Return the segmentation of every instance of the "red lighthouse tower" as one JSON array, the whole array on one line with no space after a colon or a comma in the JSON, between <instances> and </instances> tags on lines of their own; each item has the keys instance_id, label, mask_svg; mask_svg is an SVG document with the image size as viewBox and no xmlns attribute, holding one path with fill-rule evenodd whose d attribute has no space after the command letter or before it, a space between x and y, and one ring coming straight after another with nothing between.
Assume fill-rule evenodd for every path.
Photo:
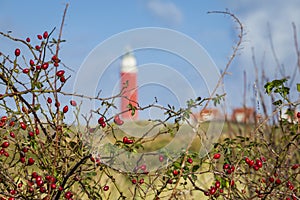
<instances>
[{"instance_id":1,"label":"red lighthouse tower","mask_svg":"<svg viewBox=\"0 0 300 200\"><path fill-rule=\"evenodd\" d=\"M137 105L138 98L137 77L137 73L136 60L132 52L127 52L123 57L121 63L121 90L123 87L123 91L121 101L121 112L124 112L122 115L120 116L124 119L132 119L134 120L138 118L138 114L137 109L132 117L132 113L131 111L125 112L124 111L128 110L129 109L128 105L131 104L131 105L136 107Z\"/></svg>"}]
</instances>

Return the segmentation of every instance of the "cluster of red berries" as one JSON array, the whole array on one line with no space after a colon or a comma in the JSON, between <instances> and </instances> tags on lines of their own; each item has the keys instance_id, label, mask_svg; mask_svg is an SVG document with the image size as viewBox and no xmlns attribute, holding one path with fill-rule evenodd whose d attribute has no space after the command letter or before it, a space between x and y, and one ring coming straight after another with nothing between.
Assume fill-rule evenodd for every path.
<instances>
[{"instance_id":1,"label":"cluster of red berries","mask_svg":"<svg viewBox=\"0 0 300 200\"><path fill-rule=\"evenodd\" d=\"M98 120L98 125L99 123L102 128L106 127L106 123L104 117L100 117Z\"/></svg>"},{"instance_id":2,"label":"cluster of red berries","mask_svg":"<svg viewBox=\"0 0 300 200\"><path fill-rule=\"evenodd\" d=\"M65 191L64 197L68 200L73 200L72 196L73 198L73 193L69 191L67 191L66 193Z\"/></svg>"},{"instance_id":3,"label":"cluster of red berries","mask_svg":"<svg viewBox=\"0 0 300 200\"><path fill-rule=\"evenodd\" d=\"M234 172L235 170L235 166L233 165L231 165L227 163L226 162L223 166L223 170L227 173L225 174L230 174Z\"/></svg>"},{"instance_id":4,"label":"cluster of red berries","mask_svg":"<svg viewBox=\"0 0 300 200\"><path fill-rule=\"evenodd\" d=\"M69 109L68 105L65 105L62 110L64 112L62 113L66 113L70 110ZM70 102L71 107L72 106L77 106L77 105L76 101L72 100ZM50 97L47 98L47 103L50 104L52 103L52 98ZM57 101L55 104L56 107L59 107L60 105L59 101L58 103Z\"/></svg>"},{"instance_id":5,"label":"cluster of red berries","mask_svg":"<svg viewBox=\"0 0 300 200\"><path fill-rule=\"evenodd\" d=\"M265 160L264 158L258 159L255 160L257 161L252 160L247 157L246 156L245 161L248 165L249 167L253 167L254 170L257 171L261 168L263 167L263 161L265 161Z\"/></svg>"},{"instance_id":6,"label":"cluster of red berries","mask_svg":"<svg viewBox=\"0 0 300 200\"><path fill-rule=\"evenodd\" d=\"M60 60L56 55L52 56L52 60L51 58L52 62L54 62L53 66L54 65L56 67L58 67L60 62Z\"/></svg>"},{"instance_id":7,"label":"cluster of red berries","mask_svg":"<svg viewBox=\"0 0 300 200\"><path fill-rule=\"evenodd\" d=\"M96 158L93 156L91 156L90 159L92 162L96 163L96 165L100 165L101 163L100 157L98 155Z\"/></svg>"},{"instance_id":8,"label":"cluster of red berries","mask_svg":"<svg viewBox=\"0 0 300 200\"><path fill-rule=\"evenodd\" d=\"M56 72L56 76L61 79L59 80L62 82L66 82L65 75L64 77L65 71L64 70L60 70Z\"/></svg>"},{"instance_id":9,"label":"cluster of red berries","mask_svg":"<svg viewBox=\"0 0 300 200\"><path fill-rule=\"evenodd\" d=\"M21 163L25 163L26 161L26 153L28 152L28 148L27 147L23 147L21 151L20 152L20 159L19 159ZM29 157L27 161L27 165L30 166L34 164L35 162L34 158L30 157Z\"/></svg>"},{"instance_id":10,"label":"cluster of red berries","mask_svg":"<svg viewBox=\"0 0 300 200\"><path fill-rule=\"evenodd\" d=\"M1 128L5 126L7 120L7 116L2 116L0 120L0 126Z\"/></svg>"},{"instance_id":11,"label":"cluster of red berries","mask_svg":"<svg viewBox=\"0 0 300 200\"><path fill-rule=\"evenodd\" d=\"M3 148L1 149L0 150L0 155L4 155L5 157L9 157L9 154L6 150L6 148L11 144L7 141L4 141L1 146Z\"/></svg>"},{"instance_id":12,"label":"cluster of red berries","mask_svg":"<svg viewBox=\"0 0 300 200\"><path fill-rule=\"evenodd\" d=\"M126 144L133 144L134 142L134 140L132 139L127 138L129 137L124 136L123 139L123 143Z\"/></svg>"},{"instance_id":13,"label":"cluster of red berries","mask_svg":"<svg viewBox=\"0 0 300 200\"><path fill-rule=\"evenodd\" d=\"M33 60L31 59L29 62L30 68L25 68L21 71L25 74L29 74L30 71L38 71L42 69L45 70L49 67L49 64L53 63L54 66L57 67L59 66L60 60L57 56L58 55L53 55L50 62L44 62L40 65ZM64 77L65 72L64 70L60 70L56 72L56 76L59 78L62 83L66 81L65 75ZM42 35L38 34L37 36L38 40L44 40L48 39L49 35L47 31L45 31ZM36 45L35 48L37 51L41 51L41 47L46 43L43 41L42 41L41 45ZM15 50L15 55L16 57L20 56L21 52L22 51L18 48L16 49ZM31 40L30 38L26 38L26 42L30 44Z\"/></svg>"},{"instance_id":14,"label":"cluster of red berries","mask_svg":"<svg viewBox=\"0 0 300 200\"><path fill-rule=\"evenodd\" d=\"M143 184L144 183L144 179L142 177L138 182L139 184ZM137 180L135 179L133 179L131 180L132 184L137 184Z\"/></svg>"},{"instance_id":15,"label":"cluster of red berries","mask_svg":"<svg viewBox=\"0 0 300 200\"><path fill-rule=\"evenodd\" d=\"M36 127L35 132L31 131L28 132L28 134L29 138L33 138L35 135L39 135L39 129L37 128Z\"/></svg>"},{"instance_id":16,"label":"cluster of red berries","mask_svg":"<svg viewBox=\"0 0 300 200\"><path fill-rule=\"evenodd\" d=\"M35 189L34 184L38 190L42 193L47 193L47 191L52 191L57 189L61 191L64 189L60 186L58 188L56 182L57 182L56 178L50 175L46 175L44 179L43 179L42 175L41 177L37 172L32 172L31 177L32 177L30 181L28 183L28 192L33 193ZM45 186L46 185L48 186Z\"/></svg>"},{"instance_id":17,"label":"cluster of red berries","mask_svg":"<svg viewBox=\"0 0 300 200\"><path fill-rule=\"evenodd\" d=\"M222 188L220 188L221 186L221 184L219 180L217 180L214 185L215 186L211 186L209 190L208 188L208 191L204 191L204 195L207 196L212 196L217 197L221 194L219 193L223 193L224 192Z\"/></svg>"}]
</instances>

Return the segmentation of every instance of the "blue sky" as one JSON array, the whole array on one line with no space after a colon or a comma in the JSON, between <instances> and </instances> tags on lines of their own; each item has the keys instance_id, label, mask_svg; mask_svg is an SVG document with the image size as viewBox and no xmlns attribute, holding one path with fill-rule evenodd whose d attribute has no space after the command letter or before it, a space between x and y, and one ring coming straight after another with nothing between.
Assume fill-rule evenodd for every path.
<instances>
[{"instance_id":1,"label":"blue sky","mask_svg":"<svg viewBox=\"0 0 300 200\"><path fill-rule=\"evenodd\" d=\"M243 23L246 33L240 54L229 70L231 74L225 78L225 89L228 94L227 98L228 108L243 106L243 71L247 72L247 92L248 104L252 106L253 94L252 87L255 74L251 57L251 48L254 48L259 68L263 68L272 79L278 72L270 46L268 30L271 30L273 42L279 60L286 72L291 72L295 67L296 59L291 22L295 22L299 30L300 24L300 2L296 0L281 1L277 0L267 0L262 2L258 0L233 1L227 0L221 1L215 0L205 1L193 0L189 1L153 0L109 1L64 1L60 0L50 1L28 1L4 0L0 3L0 31L13 31L13 35L24 39L28 36L33 37L57 26L55 35L57 35L63 11L66 3L70 3L63 32L63 39L67 39L67 43L63 44L60 54L65 64L75 71L68 71L73 77L67 87L70 91L82 63L95 47L110 37L121 32L136 28L151 27L160 27L175 30L187 35L199 43L206 51L220 70L224 69L232 50L232 46L237 39L236 26L229 17L216 14L207 14L208 11L218 10L223 11L227 9L237 15ZM144 51L136 53L138 64L146 64L150 62L155 62L170 66L185 65L186 63L172 56L159 52ZM119 61L115 61L112 65L107 79L99 83L99 89L110 88L102 85L115 84ZM15 48L16 44L1 38L0 43L1 51L8 52ZM144 93L159 95L159 90L150 87ZM199 88L199 95L208 95ZM164 103L168 98L163 94L161 98ZM296 78L299 83L299 69ZM186 77L190 76L187 71Z\"/></svg>"}]
</instances>

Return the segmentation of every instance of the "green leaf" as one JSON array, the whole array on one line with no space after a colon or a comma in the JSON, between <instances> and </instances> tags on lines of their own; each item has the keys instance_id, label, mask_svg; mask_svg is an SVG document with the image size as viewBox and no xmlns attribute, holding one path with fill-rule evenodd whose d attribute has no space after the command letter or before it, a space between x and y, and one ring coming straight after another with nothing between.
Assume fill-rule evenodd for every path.
<instances>
[{"instance_id":1,"label":"green leaf","mask_svg":"<svg viewBox=\"0 0 300 200\"><path fill-rule=\"evenodd\" d=\"M297 83L297 91L300 92L300 83Z\"/></svg>"},{"instance_id":2,"label":"green leaf","mask_svg":"<svg viewBox=\"0 0 300 200\"><path fill-rule=\"evenodd\" d=\"M278 106L282 105L283 101L282 103L282 100L278 100L274 102L271 104Z\"/></svg>"},{"instance_id":3,"label":"green leaf","mask_svg":"<svg viewBox=\"0 0 300 200\"><path fill-rule=\"evenodd\" d=\"M181 168L180 163L176 162L172 165L177 169L180 169Z\"/></svg>"},{"instance_id":4,"label":"green leaf","mask_svg":"<svg viewBox=\"0 0 300 200\"><path fill-rule=\"evenodd\" d=\"M196 172L200 167L199 165L194 165L192 169L192 172Z\"/></svg>"},{"instance_id":5,"label":"green leaf","mask_svg":"<svg viewBox=\"0 0 300 200\"><path fill-rule=\"evenodd\" d=\"M195 174L191 174L192 179L195 181L197 180L197 176Z\"/></svg>"}]
</instances>

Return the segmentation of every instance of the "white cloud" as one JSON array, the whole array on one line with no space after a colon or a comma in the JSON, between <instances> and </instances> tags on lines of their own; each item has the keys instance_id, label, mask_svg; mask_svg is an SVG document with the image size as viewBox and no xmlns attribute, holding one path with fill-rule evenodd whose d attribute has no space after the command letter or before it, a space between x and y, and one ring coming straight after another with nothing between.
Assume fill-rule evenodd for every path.
<instances>
[{"instance_id":1,"label":"white cloud","mask_svg":"<svg viewBox=\"0 0 300 200\"><path fill-rule=\"evenodd\" d=\"M228 92L232 97L236 93L237 81L243 84L243 71L247 71L247 79L249 84L253 83L255 76L255 71L253 65L251 48L254 48L257 64L260 71L264 69L266 76L271 80L275 78L282 78L282 75L280 74L273 56L270 41L270 32L271 34L274 48L280 64L284 66L285 75L292 76L296 65L296 57L293 34L292 22L294 22L298 30L298 39L300 42L300 1L295 0L287 1L273 0L271 1L249 0L243 1L226 1L231 12L235 14L240 19L244 26L246 34L244 38L243 48L238 57L236 68L230 68L233 72L233 76L237 78L233 81L231 78L229 85L233 90ZM249 87L248 97L252 99L252 87ZM300 82L299 70L298 69L295 82Z\"/></svg>"},{"instance_id":2,"label":"white cloud","mask_svg":"<svg viewBox=\"0 0 300 200\"><path fill-rule=\"evenodd\" d=\"M236 13L243 23L245 27L247 35L245 37L244 49L242 53L241 61L248 64L252 63L251 58L251 48L255 48L255 53L258 57L258 59L262 59L264 53L265 55L265 60L266 64L274 64L265 69L271 74L275 74L275 61L271 49L269 32L271 33L273 44L280 63L284 65L286 69L292 69L295 65L295 50L293 36L292 23L293 21L300 30L300 1L282 1L278 0L270 1L247 0L242 3L235 3L233 6ZM259 63L262 60L258 60Z\"/></svg>"},{"instance_id":3,"label":"white cloud","mask_svg":"<svg viewBox=\"0 0 300 200\"><path fill-rule=\"evenodd\" d=\"M181 23L183 19L183 17L182 13L178 7L173 3L160 0L149 0L147 4L147 8L151 11L151 13L158 17L158 18L171 25L177 25Z\"/></svg>"}]
</instances>

